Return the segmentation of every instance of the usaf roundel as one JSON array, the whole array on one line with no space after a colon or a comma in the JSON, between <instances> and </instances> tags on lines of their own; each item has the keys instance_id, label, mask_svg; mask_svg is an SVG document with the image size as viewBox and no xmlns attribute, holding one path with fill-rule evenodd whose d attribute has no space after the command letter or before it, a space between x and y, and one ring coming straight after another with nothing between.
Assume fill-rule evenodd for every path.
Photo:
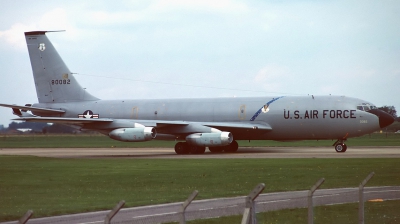
<instances>
[{"instance_id":1,"label":"usaf roundel","mask_svg":"<svg viewBox=\"0 0 400 224\"><path fill-rule=\"evenodd\" d=\"M95 119L99 118L99 114L94 114L91 110L87 110L82 113L84 114L78 114L78 118L84 118L89 119L93 118Z\"/></svg>"}]
</instances>

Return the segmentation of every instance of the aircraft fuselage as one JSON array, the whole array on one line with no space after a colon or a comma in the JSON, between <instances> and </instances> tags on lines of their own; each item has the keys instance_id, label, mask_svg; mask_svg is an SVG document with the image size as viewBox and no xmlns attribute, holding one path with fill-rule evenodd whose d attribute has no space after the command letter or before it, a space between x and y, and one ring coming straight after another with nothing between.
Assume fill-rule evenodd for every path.
<instances>
[{"instance_id":1,"label":"aircraft fuselage","mask_svg":"<svg viewBox=\"0 0 400 224\"><path fill-rule=\"evenodd\" d=\"M341 96L289 96L285 97L260 97L238 98L190 99L164 99L130 100L104 100L80 102L45 104L36 104L32 106L66 110L64 117L76 118L85 116L85 111L91 110L91 119L102 118L116 119L121 122L121 127L126 127L124 120L155 120L185 121L194 122L239 122L251 124L266 123L270 125L272 130L263 132L259 131L240 130L227 128L222 128L221 131L231 131L235 140L293 140L316 139L335 139L360 136L380 129L378 117L368 112L356 109L358 105L370 103L359 99ZM106 130L120 127L114 126L99 126L87 125L86 127L92 129L101 129ZM170 126L167 130L157 129L158 133L171 133ZM268 102L277 99L269 104L267 109L262 108ZM261 107L261 112L257 114Z\"/></svg>"}]
</instances>

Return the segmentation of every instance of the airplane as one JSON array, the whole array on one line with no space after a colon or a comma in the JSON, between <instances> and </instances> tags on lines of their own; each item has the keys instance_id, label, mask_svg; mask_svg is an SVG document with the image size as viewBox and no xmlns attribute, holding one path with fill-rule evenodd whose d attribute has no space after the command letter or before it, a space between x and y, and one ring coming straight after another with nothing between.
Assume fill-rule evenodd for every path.
<instances>
[{"instance_id":1,"label":"airplane","mask_svg":"<svg viewBox=\"0 0 400 224\"><path fill-rule=\"evenodd\" d=\"M393 116L379 109L371 103L360 99L343 96L286 96L221 98L171 99L106 100L101 100L82 88L62 59L48 38L46 33L55 31L31 31L24 33L27 45L35 83L38 103L22 105L6 104L0 104L0 106L11 108L19 121L57 123L74 126L83 130L95 130L115 140L127 142L138 142L156 139L176 141L175 150L176 154L203 154L208 146L209 152L236 152L239 146L236 140L267 140L286 141L309 140L336 140L333 146L337 152L344 152L348 149L345 142L348 138L362 136L379 130L395 122Z\"/></svg>"}]
</instances>

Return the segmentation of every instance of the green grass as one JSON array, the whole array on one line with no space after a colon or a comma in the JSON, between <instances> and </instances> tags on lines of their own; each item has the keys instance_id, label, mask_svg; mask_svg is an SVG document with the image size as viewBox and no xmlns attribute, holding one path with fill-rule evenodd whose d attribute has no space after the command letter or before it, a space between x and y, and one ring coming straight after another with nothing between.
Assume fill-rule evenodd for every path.
<instances>
[{"instance_id":1,"label":"green grass","mask_svg":"<svg viewBox=\"0 0 400 224\"><path fill-rule=\"evenodd\" d=\"M172 141L160 141L136 142L121 142L113 140L103 135L44 135L38 134L36 135L0 135L0 148L109 148L113 147L122 148L146 148L153 147L151 148L164 147L173 148L176 142ZM400 146L400 134L396 134L392 133L388 134L382 133L383 134L376 133L355 138L351 138L345 143L350 146ZM324 146L331 146L336 139L332 140L310 140L291 142L282 142L262 140L249 142L247 141L238 141L241 147L280 147L284 146L297 147L311 146L309 147Z\"/></svg>"},{"instance_id":2,"label":"green grass","mask_svg":"<svg viewBox=\"0 0 400 224\"><path fill-rule=\"evenodd\" d=\"M356 187L372 170L377 174L369 181L368 186L400 185L400 159L251 159L170 159L166 160L158 159L71 159L43 158L24 156L0 156L0 221L13 220L17 219L30 209L34 211L34 217L38 217L110 209L120 200L126 200L126 207L182 201L194 190L200 190L197 199L246 195L260 182L267 184L264 192L271 192L301 190L309 189L321 176L327 179L321 188Z\"/></svg>"},{"instance_id":3,"label":"green grass","mask_svg":"<svg viewBox=\"0 0 400 224\"><path fill-rule=\"evenodd\" d=\"M352 203L346 204L324 206L318 206L314 208L314 223L336 224L337 223L358 223L358 203ZM365 223L375 223L379 224L384 223L400 223L400 215L399 211L400 205L400 200L395 201L373 202L365 202L364 219ZM300 209L286 209L275 211L260 213L257 214L257 220L259 224L276 224L307 223L307 208L302 208ZM221 224L240 223L242 219L241 215L236 216L223 217L212 219L195 220L187 222L193 224L201 224L205 223L210 224Z\"/></svg>"},{"instance_id":4,"label":"green grass","mask_svg":"<svg viewBox=\"0 0 400 224\"><path fill-rule=\"evenodd\" d=\"M134 143L122 142L114 140L106 136L98 134L92 135L40 135L16 135L0 136L0 148L110 148L114 147L121 148L125 148L162 147L169 147L173 148L176 142L172 141L158 141L138 142Z\"/></svg>"}]
</instances>

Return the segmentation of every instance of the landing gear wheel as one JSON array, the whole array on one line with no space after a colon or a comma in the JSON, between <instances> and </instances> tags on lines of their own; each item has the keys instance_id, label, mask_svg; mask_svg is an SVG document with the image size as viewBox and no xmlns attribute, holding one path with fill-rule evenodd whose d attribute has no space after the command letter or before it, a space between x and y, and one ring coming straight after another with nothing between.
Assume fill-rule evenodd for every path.
<instances>
[{"instance_id":1,"label":"landing gear wheel","mask_svg":"<svg viewBox=\"0 0 400 224\"><path fill-rule=\"evenodd\" d=\"M341 152L346 152L347 148L347 145L345 144L343 144L343 151Z\"/></svg>"},{"instance_id":2,"label":"landing gear wheel","mask_svg":"<svg viewBox=\"0 0 400 224\"><path fill-rule=\"evenodd\" d=\"M189 145L185 142L178 142L177 144L176 142L175 148L175 152L178 154L189 154Z\"/></svg>"},{"instance_id":3,"label":"landing gear wheel","mask_svg":"<svg viewBox=\"0 0 400 224\"><path fill-rule=\"evenodd\" d=\"M347 145L343 143L338 143L340 144L336 144L335 147L336 152L341 153L341 152L345 152L347 149Z\"/></svg>"},{"instance_id":4,"label":"landing gear wheel","mask_svg":"<svg viewBox=\"0 0 400 224\"><path fill-rule=\"evenodd\" d=\"M233 142L228 145L224 147L224 151L227 152L236 152L238 149L238 143L234 140Z\"/></svg>"},{"instance_id":5,"label":"landing gear wheel","mask_svg":"<svg viewBox=\"0 0 400 224\"><path fill-rule=\"evenodd\" d=\"M208 147L209 151L213 153L219 153L224 151L224 147Z\"/></svg>"},{"instance_id":6,"label":"landing gear wheel","mask_svg":"<svg viewBox=\"0 0 400 224\"><path fill-rule=\"evenodd\" d=\"M199 146L189 146L190 150L190 153L193 154L203 154L205 151L205 147Z\"/></svg>"}]
</instances>

